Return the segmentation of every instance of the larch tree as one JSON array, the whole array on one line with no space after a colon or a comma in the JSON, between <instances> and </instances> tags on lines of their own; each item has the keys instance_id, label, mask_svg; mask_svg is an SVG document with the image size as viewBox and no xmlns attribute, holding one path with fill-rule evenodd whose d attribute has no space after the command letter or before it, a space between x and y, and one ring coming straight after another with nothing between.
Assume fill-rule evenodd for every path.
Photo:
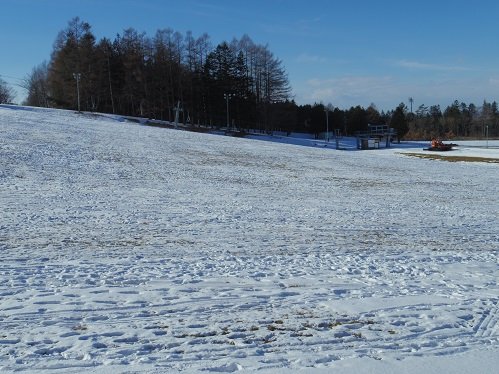
<instances>
[{"instance_id":1,"label":"larch tree","mask_svg":"<svg viewBox=\"0 0 499 374\"><path fill-rule=\"evenodd\" d=\"M95 77L93 69L94 65L93 59L94 55L95 38L91 31L90 25L76 17L69 22L66 29L60 32L55 42L48 73L48 85L51 96L51 100L56 107L69 108L67 107L77 108L77 102L78 90L77 83L81 84L79 93L81 97L82 109L86 110L91 109L95 106L93 100L92 93L95 83Z\"/></svg>"}]
</instances>

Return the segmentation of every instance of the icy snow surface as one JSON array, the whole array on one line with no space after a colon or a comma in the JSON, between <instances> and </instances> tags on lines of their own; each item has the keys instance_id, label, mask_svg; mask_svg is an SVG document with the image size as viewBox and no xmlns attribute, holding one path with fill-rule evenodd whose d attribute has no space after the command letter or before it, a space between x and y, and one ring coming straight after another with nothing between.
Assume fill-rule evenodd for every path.
<instances>
[{"instance_id":1,"label":"icy snow surface","mask_svg":"<svg viewBox=\"0 0 499 374\"><path fill-rule=\"evenodd\" d=\"M0 105L0 371L121 373L125 372L233 372L242 370L286 373L290 370L345 373L490 372L499 365L498 299L499 209L498 164L434 161L405 156L407 148L350 152L153 128L94 115ZM499 149L482 151L499 159Z\"/></svg>"}]
</instances>

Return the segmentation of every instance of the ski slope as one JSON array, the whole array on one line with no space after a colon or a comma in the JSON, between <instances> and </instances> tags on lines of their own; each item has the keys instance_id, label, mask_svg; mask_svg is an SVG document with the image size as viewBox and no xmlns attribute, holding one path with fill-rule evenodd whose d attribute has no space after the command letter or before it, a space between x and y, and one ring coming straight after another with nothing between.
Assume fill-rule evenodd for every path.
<instances>
[{"instance_id":1,"label":"ski slope","mask_svg":"<svg viewBox=\"0 0 499 374\"><path fill-rule=\"evenodd\" d=\"M308 147L148 127L101 116L46 109L0 106L0 372L112 373L217 372L258 371L273 373L303 372L388 373L493 372L499 364L499 230L498 165L481 162L447 162L408 157L404 152L423 152L419 144L403 144L401 148L367 151L338 151L322 146ZM460 147L459 151L499 158L498 148L481 149Z\"/></svg>"}]
</instances>

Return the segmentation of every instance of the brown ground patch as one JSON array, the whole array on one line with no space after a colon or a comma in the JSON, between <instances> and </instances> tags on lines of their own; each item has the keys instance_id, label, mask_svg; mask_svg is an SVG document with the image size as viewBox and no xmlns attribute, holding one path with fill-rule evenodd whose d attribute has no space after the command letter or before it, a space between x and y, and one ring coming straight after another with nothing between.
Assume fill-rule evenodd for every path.
<instances>
[{"instance_id":1,"label":"brown ground patch","mask_svg":"<svg viewBox=\"0 0 499 374\"><path fill-rule=\"evenodd\" d=\"M499 159L497 158L474 157L470 156L444 156L437 154L430 153L426 154L418 153L400 153L407 156L416 157L424 159L441 160L451 162L476 162L495 163L499 163Z\"/></svg>"}]
</instances>

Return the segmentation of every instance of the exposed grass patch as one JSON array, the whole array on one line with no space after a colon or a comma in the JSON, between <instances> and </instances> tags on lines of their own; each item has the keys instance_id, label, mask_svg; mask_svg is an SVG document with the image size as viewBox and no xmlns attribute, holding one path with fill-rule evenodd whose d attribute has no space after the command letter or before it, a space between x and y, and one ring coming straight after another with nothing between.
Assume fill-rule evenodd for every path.
<instances>
[{"instance_id":1,"label":"exposed grass patch","mask_svg":"<svg viewBox=\"0 0 499 374\"><path fill-rule=\"evenodd\" d=\"M476 162L495 163L499 163L499 158L472 157L474 156L444 156L436 154L430 153L426 154L418 153L400 153L403 155L425 159L438 160L446 161L451 162Z\"/></svg>"}]
</instances>

